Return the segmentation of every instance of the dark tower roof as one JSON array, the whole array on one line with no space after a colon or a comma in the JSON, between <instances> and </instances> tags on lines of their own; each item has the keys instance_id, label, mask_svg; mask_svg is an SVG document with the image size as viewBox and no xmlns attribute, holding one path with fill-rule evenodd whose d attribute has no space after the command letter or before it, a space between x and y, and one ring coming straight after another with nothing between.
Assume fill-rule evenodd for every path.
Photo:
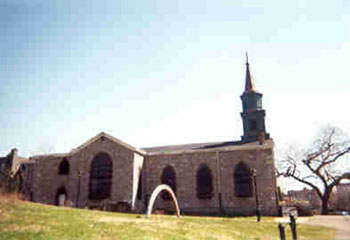
<instances>
[{"instance_id":1,"label":"dark tower roof","mask_svg":"<svg viewBox=\"0 0 350 240\"><path fill-rule=\"evenodd\" d=\"M263 94L257 91L255 87L254 81L252 77L250 72L250 68L248 59L248 55L246 52L246 71L245 88L243 94L241 95L242 105L243 110L241 114L243 122L243 131L242 142L246 143L249 142L256 141L260 139L269 139L269 135L266 131L265 124L265 111L262 106L262 98Z\"/></svg>"},{"instance_id":2,"label":"dark tower roof","mask_svg":"<svg viewBox=\"0 0 350 240\"><path fill-rule=\"evenodd\" d=\"M248 53L246 53L246 76L245 89L244 93L253 92L257 92L255 86L254 79L253 79L251 74L250 72L250 68L248 58Z\"/></svg>"}]
</instances>

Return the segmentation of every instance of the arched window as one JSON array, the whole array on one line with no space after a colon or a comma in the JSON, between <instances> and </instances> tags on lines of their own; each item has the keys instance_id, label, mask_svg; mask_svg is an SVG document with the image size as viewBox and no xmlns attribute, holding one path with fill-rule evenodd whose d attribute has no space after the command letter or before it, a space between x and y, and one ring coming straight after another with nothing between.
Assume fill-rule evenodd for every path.
<instances>
[{"instance_id":1,"label":"arched window","mask_svg":"<svg viewBox=\"0 0 350 240\"><path fill-rule=\"evenodd\" d=\"M208 199L212 198L213 194L213 185L212 174L210 168L205 164L201 164L198 169L196 177L197 183L197 197L200 199Z\"/></svg>"},{"instance_id":2,"label":"arched window","mask_svg":"<svg viewBox=\"0 0 350 240\"><path fill-rule=\"evenodd\" d=\"M65 157L60 163L59 165L58 174L61 175L68 175L69 173L70 166L69 163Z\"/></svg>"},{"instance_id":3,"label":"arched window","mask_svg":"<svg viewBox=\"0 0 350 240\"><path fill-rule=\"evenodd\" d=\"M252 185L251 172L249 167L245 164L241 162L235 167L234 176L234 184L235 196L238 197L251 197L252 195Z\"/></svg>"},{"instance_id":4,"label":"arched window","mask_svg":"<svg viewBox=\"0 0 350 240\"><path fill-rule=\"evenodd\" d=\"M92 200L101 200L110 197L112 177L112 162L108 154L104 153L98 153L100 154L96 155L92 161L91 166L90 174L89 193L89 199Z\"/></svg>"},{"instance_id":5,"label":"arched window","mask_svg":"<svg viewBox=\"0 0 350 240\"><path fill-rule=\"evenodd\" d=\"M161 180L162 184L166 184L166 185L170 186L170 187L176 195L176 177L175 172L173 167L169 166L165 167L167 168L164 168L162 173ZM171 198L168 192L163 190L162 195L163 200L170 200Z\"/></svg>"}]
</instances>

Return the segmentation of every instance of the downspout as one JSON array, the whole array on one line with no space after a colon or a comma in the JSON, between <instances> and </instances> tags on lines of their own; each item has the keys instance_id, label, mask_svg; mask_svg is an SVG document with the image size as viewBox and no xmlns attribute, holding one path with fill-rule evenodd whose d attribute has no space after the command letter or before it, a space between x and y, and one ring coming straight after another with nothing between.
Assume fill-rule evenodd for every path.
<instances>
[{"instance_id":1,"label":"downspout","mask_svg":"<svg viewBox=\"0 0 350 240\"><path fill-rule=\"evenodd\" d=\"M148 200L149 195L148 194L147 184L148 175L147 177L148 171L148 159L146 155L144 156L143 171L143 175L141 181L142 181L142 185L141 202L143 199L145 210L146 212L147 210L148 202L149 198Z\"/></svg>"},{"instance_id":2,"label":"downspout","mask_svg":"<svg viewBox=\"0 0 350 240\"><path fill-rule=\"evenodd\" d=\"M222 211L222 206L221 191L220 184L221 186L220 180L221 182L220 169L220 162L219 153L220 152L216 151L216 165L217 175L216 173L217 177L217 184L218 200L217 198L218 204L215 205L218 206L219 212L220 214Z\"/></svg>"}]
</instances>

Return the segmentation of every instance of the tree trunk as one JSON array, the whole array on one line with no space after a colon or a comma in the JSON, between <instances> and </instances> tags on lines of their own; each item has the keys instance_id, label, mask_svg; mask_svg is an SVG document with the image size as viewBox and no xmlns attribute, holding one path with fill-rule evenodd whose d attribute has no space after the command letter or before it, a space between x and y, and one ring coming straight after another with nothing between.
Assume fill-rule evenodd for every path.
<instances>
[{"instance_id":1,"label":"tree trunk","mask_svg":"<svg viewBox=\"0 0 350 240\"><path fill-rule=\"evenodd\" d=\"M321 215L328 215L328 201L324 201L322 200L322 201Z\"/></svg>"},{"instance_id":2,"label":"tree trunk","mask_svg":"<svg viewBox=\"0 0 350 240\"><path fill-rule=\"evenodd\" d=\"M321 211L321 215L328 215L329 213L328 205L328 201L330 196L329 194L326 194L321 198L322 202Z\"/></svg>"}]
</instances>

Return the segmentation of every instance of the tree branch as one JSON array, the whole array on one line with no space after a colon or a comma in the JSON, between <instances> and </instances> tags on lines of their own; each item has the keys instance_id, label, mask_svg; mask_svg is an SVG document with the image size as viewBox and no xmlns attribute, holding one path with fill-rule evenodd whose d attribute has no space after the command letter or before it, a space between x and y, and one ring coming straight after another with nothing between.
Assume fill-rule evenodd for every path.
<instances>
[{"instance_id":1,"label":"tree branch","mask_svg":"<svg viewBox=\"0 0 350 240\"><path fill-rule=\"evenodd\" d=\"M307 185L313 188L313 190L314 188L320 198L322 198L322 194L321 192L316 185L312 184L312 183L298 177L294 175L291 175L291 177L298 181Z\"/></svg>"}]
</instances>

